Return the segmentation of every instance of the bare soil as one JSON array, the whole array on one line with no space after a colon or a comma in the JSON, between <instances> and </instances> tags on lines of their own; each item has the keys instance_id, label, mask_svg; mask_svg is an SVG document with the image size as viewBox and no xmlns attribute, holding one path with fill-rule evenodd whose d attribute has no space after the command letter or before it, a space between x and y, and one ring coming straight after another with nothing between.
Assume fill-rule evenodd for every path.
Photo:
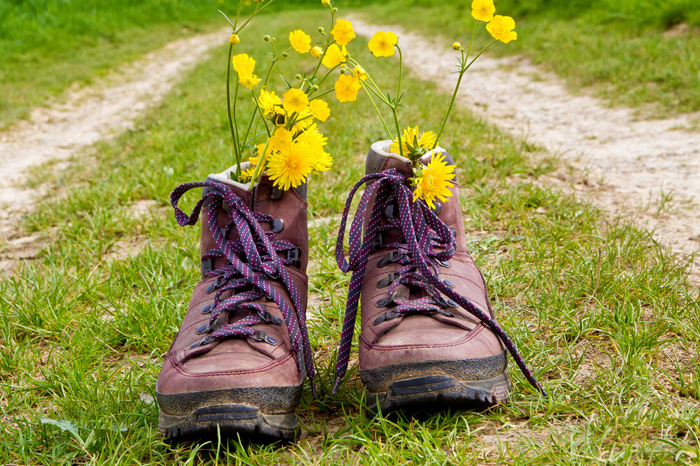
<instances>
[{"instance_id":1,"label":"bare soil","mask_svg":"<svg viewBox=\"0 0 700 466\"><path fill-rule=\"evenodd\" d=\"M670 247L682 258L686 258L700 250L700 133L693 131L700 114L683 115L663 120L639 120L632 109L607 107L603 101L587 95L572 95L558 77L535 66L525 57L493 58L481 56L467 73L467 84L460 89L458 101L474 112L513 134L560 156L561 167L545 182L571 192L616 216L632 217L641 226L648 229L659 242ZM454 72L455 54L448 43L435 43L395 26L369 24L358 18L352 18L353 26L358 34L370 37L377 31L390 29L398 35L404 54L404 60L413 74L424 79L435 81L440 87L453 90L456 80ZM700 286L700 254L695 260L691 281Z\"/></svg>"},{"instance_id":2,"label":"bare soil","mask_svg":"<svg viewBox=\"0 0 700 466\"><path fill-rule=\"evenodd\" d=\"M86 156L84 149L98 141L112 137L132 127L135 119L150 107L158 104L186 70L205 58L210 48L227 40L228 32L223 30L218 32L175 41L161 49L144 55L140 60L122 68L95 85L71 90L64 99L64 103L56 103L32 110L30 121L23 121L0 133L0 274L11 273L19 260L31 259L38 251L37 238L21 238L17 223L22 215L32 210L34 200L42 192L32 191L25 186L26 172L29 167L53 160L63 160L78 155Z\"/></svg>"}]
</instances>

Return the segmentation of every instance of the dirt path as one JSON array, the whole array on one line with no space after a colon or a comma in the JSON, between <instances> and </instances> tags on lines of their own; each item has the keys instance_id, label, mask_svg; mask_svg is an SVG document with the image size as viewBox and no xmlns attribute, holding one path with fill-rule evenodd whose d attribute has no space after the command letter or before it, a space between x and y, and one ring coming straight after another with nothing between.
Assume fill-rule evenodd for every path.
<instances>
[{"instance_id":1,"label":"dirt path","mask_svg":"<svg viewBox=\"0 0 700 466\"><path fill-rule=\"evenodd\" d=\"M215 45L225 43L228 33L223 30L218 32L174 41L162 49L146 54L142 59L121 69L103 83L70 92L64 104L35 109L31 115L31 122L21 122L0 134L0 274L3 269L11 269L15 260L31 258L36 249L32 239L17 237L16 219L32 208L33 196L23 186L26 171L29 167L51 160L68 158L99 140L109 138L129 128L136 117L140 115L148 108L158 103L173 86L185 70L189 69L207 56L207 51Z\"/></svg>"},{"instance_id":2,"label":"dirt path","mask_svg":"<svg viewBox=\"0 0 700 466\"><path fill-rule=\"evenodd\" d=\"M481 57L467 73L467 84L460 89L459 101L475 112L514 134L546 147L550 152L560 154L565 165L573 167L573 172L562 167L549 181L564 189L570 189L615 215L633 215L639 224L653 231L656 239L684 255L691 254L700 248L700 133L678 129L692 127L697 115L680 116L672 119L637 121L631 109L606 108L602 101L585 95L575 96L568 92L559 78L538 68L522 57L496 59ZM352 21L356 33L370 37L378 30L391 30L399 36L404 52L404 61L416 76L435 81L442 87L453 90L456 78L454 74L455 52L445 43L433 43L418 35L402 31L398 26L372 25L354 17ZM700 285L700 256L695 261L693 281Z\"/></svg>"}]
</instances>

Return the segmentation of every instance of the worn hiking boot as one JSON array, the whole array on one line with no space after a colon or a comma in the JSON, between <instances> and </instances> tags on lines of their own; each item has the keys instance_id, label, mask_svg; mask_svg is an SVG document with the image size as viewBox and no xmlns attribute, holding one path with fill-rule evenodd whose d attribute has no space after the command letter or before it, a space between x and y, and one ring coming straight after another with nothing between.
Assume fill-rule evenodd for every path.
<instances>
[{"instance_id":1,"label":"worn hiking boot","mask_svg":"<svg viewBox=\"0 0 700 466\"><path fill-rule=\"evenodd\" d=\"M305 375L313 377L313 365L306 329L305 313L308 282L306 274L308 245L306 186L284 192L274 188L265 175L253 189L228 179L230 169L221 174L209 176L205 182L180 185L170 196L179 225L195 225L201 209L203 216L201 238L201 279L194 289L184 321L165 358L156 387L157 399L160 406L159 429L170 439L217 435L217 429L224 435L248 434L276 439L294 439L299 424L294 410L299 403ZM189 217L176 206L180 198L187 190L203 187L203 196Z\"/></svg>"},{"instance_id":2,"label":"worn hiking boot","mask_svg":"<svg viewBox=\"0 0 700 466\"><path fill-rule=\"evenodd\" d=\"M450 189L454 195L431 211L423 201L414 202L408 178L412 176L412 165L408 159L389 152L391 140L373 144L366 161L366 175L354 188L346 205L335 255L342 270L353 270L338 360L336 386L346 371L358 302L361 298L361 329L359 345L360 376L367 389L367 402L370 410L386 412L406 408L424 409L438 407L487 407L506 401L511 387L507 366L509 349L522 369L527 370L512 343L498 325L493 311L490 306L484 279L467 249L458 187ZM350 255L347 263L341 248L351 199L363 182L367 185L349 232ZM427 165L433 155L430 151L421 161ZM453 163L450 156L446 155L447 163Z\"/></svg>"}]
</instances>

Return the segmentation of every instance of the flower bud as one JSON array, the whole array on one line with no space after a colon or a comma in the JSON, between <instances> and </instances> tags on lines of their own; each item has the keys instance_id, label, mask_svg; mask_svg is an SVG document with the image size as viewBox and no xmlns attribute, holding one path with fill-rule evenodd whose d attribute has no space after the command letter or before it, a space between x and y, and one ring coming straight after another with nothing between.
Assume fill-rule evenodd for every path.
<instances>
[{"instance_id":1,"label":"flower bud","mask_svg":"<svg viewBox=\"0 0 700 466\"><path fill-rule=\"evenodd\" d=\"M323 50L321 47L317 46L316 46L311 49L310 53L314 58L318 58L323 54Z\"/></svg>"},{"instance_id":2,"label":"flower bud","mask_svg":"<svg viewBox=\"0 0 700 466\"><path fill-rule=\"evenodd\" d=\"M287 58L289 56L287 52L283 52L281 56L285 58Z\"/></svg>"},{"instance_id":3,"label":"flower bud","mask_svg":"<svg viewBox=\"0 0 700 466\"><path fill-rule=\"evenodd\" d=\"M240 39L238 35L236 34L231 34L229 41L232 45L235 45L239 43L240 41Z\"/></svg>"},{"instance_id":4,"label":"flower bud","mask_svg":"<svg viewBox=\"0 0 700 466\"><path fill-rule=\"evenodd\" d=\"M346 74L346 70L341 64L340 74L342 75Z\"/></svg>"},{"instance_id":5,"label":"flower bud","mask_svg":"<svg viewBox=\"0 0 700 466\"><path fill-rule=\"evenodd\" d=\"M301 74L298 74L294 77L298 80L304 79L303 78Z\"/></svg>"},{"instance_id":6,"label":"flower bud","mask_svg":"<svg viewBox=\"0 0 700 466\"><path fill-rule=\"evenodd\" d=\"M351 58L351 56L348 52L345 56L346 60L347 59Z\"/></svg>"},{"instance_id":7,"label":"flower bud","mask_svg":"<svg viewBox=\"0 0 700 466\"><path fill-rule=\"evenodd\" d=\"M315 91L314 92L318 90L319 88L319 86L318 85L314 85L311 87L311 91Z\"/></svg>"},{"instance_id":8,"label":"flower bud","mask_svg":"<svg viewBox=\"0 0 700 466\"><path fill-rule=\"evenodd\" d=\"M275 38L273 37L271 37L269 41L270 43L274 43L275 42Z\"/></svg>"},{"instance_id":9,"label":"flower bud","mask_svg":"<svg viewBox=\"0 0 700 466\"><path fill-rule=\"evenodd\" d=\"M333 7L335 8L332 8L332 13L334 14L338 12L338 8L337 7Z\"/></svg>"},{"instance_id":10,"label":"flower bud","mask_svg":"<svg viewBox=\"0 0 700 466\"><path fill-rule=\"evenodd\" d=\"M461 50L461 44L458 42L454 42L452 45L453 50Z\"/></svg>"},{"instance_id":11,"label":"flower bud","mask_svg":"<svg viewBox=\"0 0 700 466\"><path fill-rule=\"evenodd\" d=\"M319 33L324 34L325 34L325 29L323 27L319 27L318 30Z\"/></svg>"},{"instance_id":12,"label":"flower bud","mask_svg":"<svg viewBox=\"0 0 700 466\"><path fill-rule=\"evenodd\" d=\"M265 35L264 37L264 41L267 42L269 42L271 38L269 35Z\"/></svg>"}]
</instances>

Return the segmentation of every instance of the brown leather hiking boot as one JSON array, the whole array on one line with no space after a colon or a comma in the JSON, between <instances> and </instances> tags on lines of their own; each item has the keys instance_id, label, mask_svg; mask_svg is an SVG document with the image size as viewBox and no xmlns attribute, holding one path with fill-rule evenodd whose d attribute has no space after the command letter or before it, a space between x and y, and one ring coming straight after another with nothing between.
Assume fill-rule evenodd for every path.
<instances>
[{"instance_id":1,"label":"brown leather hiking boot","mask_svg":"<svg viewBox=\"0 0 700 466\"><path fill-rule=\"evenodd\" d=\"M306 329L305 315L308 281L305 273L308 259L308 244L306 186L284 192L275 189L264 175L253 190L228 178L229 170L219 175L210 175L206 182L181 185L170 195L178 222L183 226L196 224L200 209L203 214L201 241L202 278L195 287L184 321L165 358L156 387L157 399L160 406L159 429L169 438L198 437L217 433L217 427L223 435L250 434L283 439L294 439L298 425L295 409L299 403L305 375L314 376ZM179 199L187 190L204 187L203 196L189 218L177 206Z\"/></svg>"},{"instance_id":2,"label":"brown leather hiking boot","mask_svg":"<svg viewBox=\"0 0 700 466\"><path fill-rule=\"evenodd\" d=\"M335 257L343 271L353 270L343 331L338 357L336 386L346 371L358 302L361 298L361 330L359 346L360 376L367 389L369 409L386 412L401 408L466 407L485 407L505 402L511 387L507 366L509 349L530 380L534 381L511 341L498 325L490 305L484 279L467 249L458 187L451 188L454 195L431 211L423 201L412 202L412 190L408 181L412 174L412 164L408 159L389 152L391 140L373 144L367 157L365 177L355 186L346 205ZM349 233L350 256L347 263L344 257L342 243L350 201L362 183L368 183ZM427 164L433 153L429 153L421 160ZM447 162L452 164L452 158L447 154Z\"/></svg>"}]
</instances>

